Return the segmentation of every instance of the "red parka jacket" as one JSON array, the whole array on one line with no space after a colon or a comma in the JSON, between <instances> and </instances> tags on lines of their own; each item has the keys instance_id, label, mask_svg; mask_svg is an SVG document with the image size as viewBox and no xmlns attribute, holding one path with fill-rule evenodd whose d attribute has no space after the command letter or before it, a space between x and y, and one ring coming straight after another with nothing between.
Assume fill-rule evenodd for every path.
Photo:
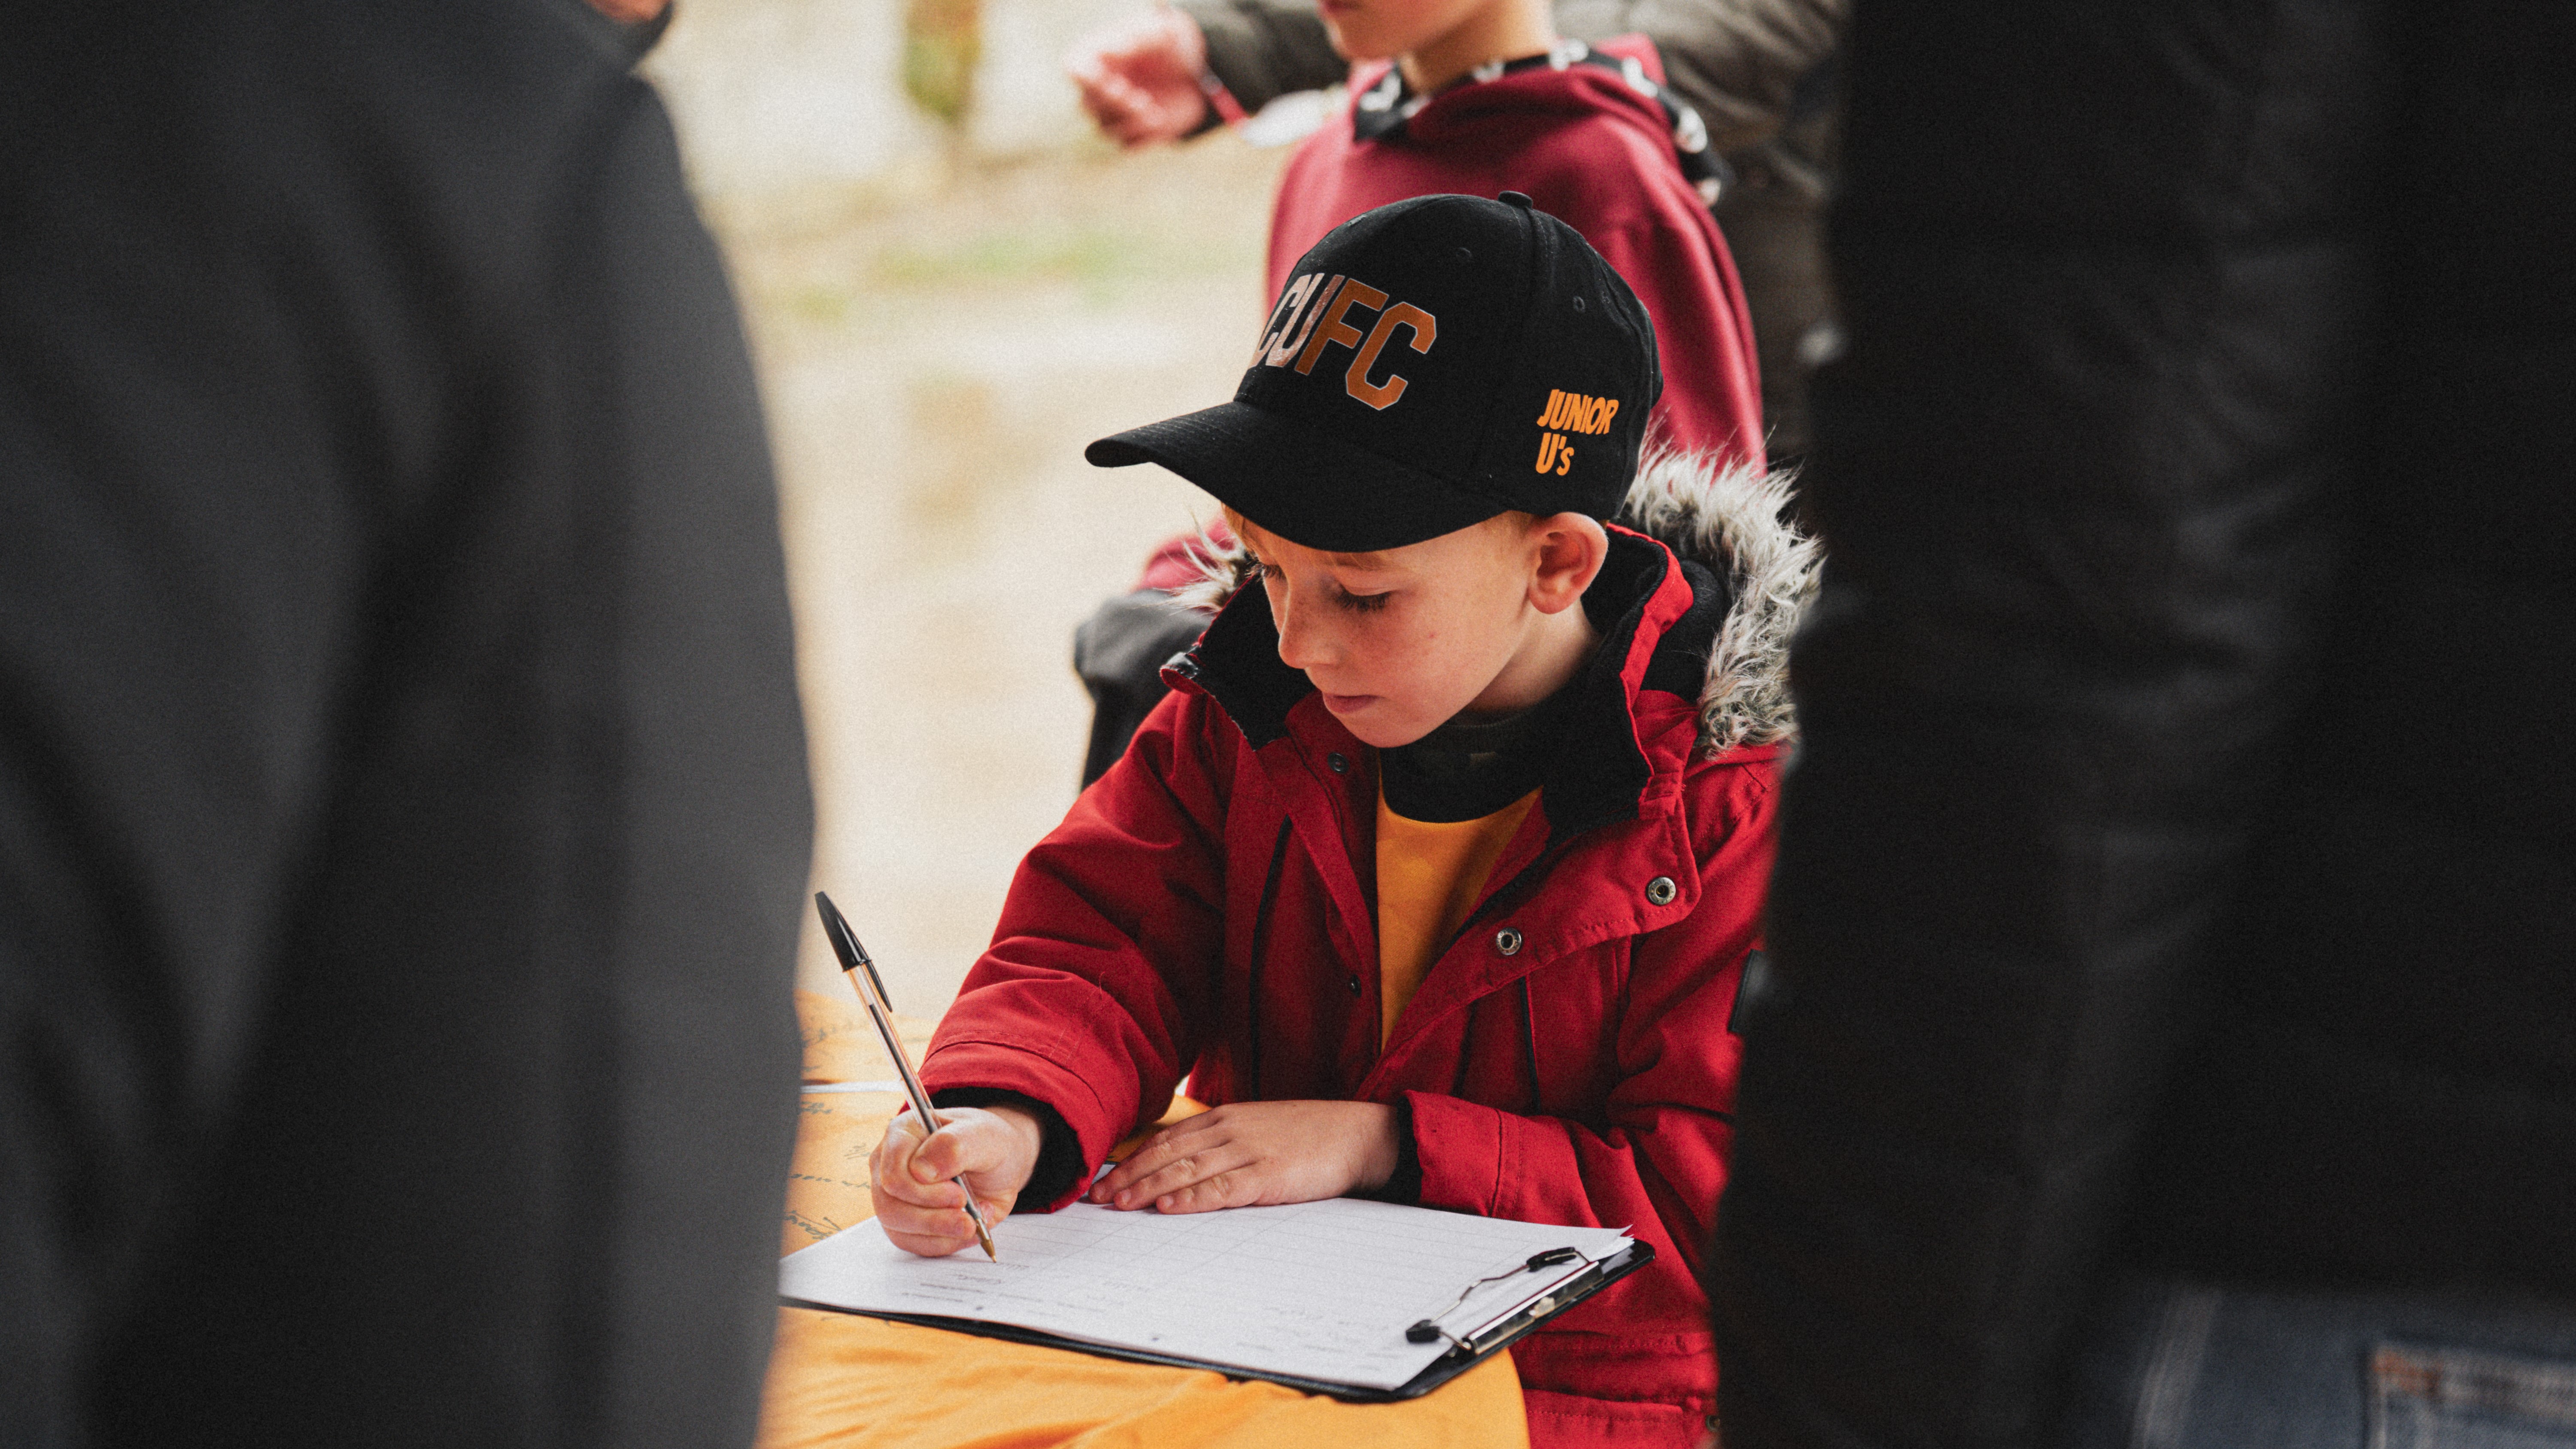
<instances>
[{"instance_id":1,"label":"red parka jacket","mask_svg":"<svg viewBox=\"0 0 2576 1449\"><path fill-rule=\"evenodd\" d=\"M1543 1222L1632 1228L1657 1261L1516 1346L1535 1444L1692 1444L1713 1408L1715 1371L1697 1270L1723 1179L1739 1049L1727 1022L1770 872L1776 760L1790 731L1780 658L1814 570L1813 550L1778 524L1782 483L1663 459L1633 489L1607 564L1583 603L1604 635L1567 740L1468 924L1430 971L1380 1049L1374 889L1374 754L1327 713L1302 674L1283 665L1260 590L1243 590L1174 668L1175 686L1116 764L1022 864L994 939L937 1032L923 1072L931 1089L1007 1089L1049 1104L1078 1135L1087 1172L1123 1136L1158 1117L1185 1076L1200 1100L1337 1099L1409 1104L1424 1206Z\"/></svg>"}]
</instances>

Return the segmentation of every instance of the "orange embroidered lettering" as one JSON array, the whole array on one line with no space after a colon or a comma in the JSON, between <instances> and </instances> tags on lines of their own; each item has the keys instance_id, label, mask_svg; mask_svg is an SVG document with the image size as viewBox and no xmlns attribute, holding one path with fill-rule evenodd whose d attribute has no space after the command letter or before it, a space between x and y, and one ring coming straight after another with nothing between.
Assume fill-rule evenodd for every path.
<instances>
[{"instance_id":1,"label":"orange embroidered lettering","mask_svg":"<svg viewBox=\"0 0 2576 1449\"><path fill-rule=\"evenodd\" d=\"M1569 444L1563 443L1561 439L1555 474L1565 476L1570 470L1576 450Z\"/></svg>"},{"instance_id":2,"label":"orange embroidered lettering","mask_svg":"<svg viewBox=\"0 0 2576 1449\"><path fill-rule=\"evenodd\" d=\"M1334 341L1352 349L1362 345L1365 335L1343 320L1354 304L1373 311L1387 303L1387 294L1354 279L1347 279L1321 312L1321 323L1298 356L1294 369L1301 374L1310 374L1324 347Z\"/></svg>"},{"instance_id":3,"label":"orange embroidered lettering","mask_svg":"<svg viewBox=\"0 0 2576 1449\"><path fill-rule=\"evenodd\" d=\"M1286 288L1268 321L1247 367L1276 362L1272 349L1292 330L1301 308L1323 279L1322 274L1305 274L1295 280Z\"/></svg>"},{"instance_id":4,"label":"orange embroidered lettering","mask_svg":"<svg viewBox=\"0 0 2576 1449\"><path fill-rule=\"evenodd\" d=\"M1265 364L1271 366L1285 366L1295 355L1313 329L1325 306L1344 279L1339 276L1323 278L1318 274L1309 274L1318 276L1318 284L1310 293L1311 303L1307 305L1300 321L1292 321L1291 326L1283 327L1281 337L1265 355Z\"/></svg>"},{"instance_id":5,"label":"orange embroidered lettering","mask_svg":"<svg viewBox=\"0 0 2576 1449\"><path fill-rule=\"evenodd\" d=\"M1385 383L1372 383L1368 376L1397 325L1412 328L1411 347L1418 354L1427 354L1436 338L1436 318L1410 303L1397 303L1384 310L1345 374L1346 392L1377 410L1383 410L1399 399L1409 383L1403 376L1390 374Z\"/></svg>"},{"instance_id":6,"label":"orange embroidered lettering","mask_svg":"<svg viewBox=\"0 0 2576 1449\"><path fill-rule=\"evenodd\" d=\"M1543 428L1551 426L1551 417L1560 405L1564 396L1561 390L1551 389L1547 401L1534 425Z\"/></svg>"}]
</instances>

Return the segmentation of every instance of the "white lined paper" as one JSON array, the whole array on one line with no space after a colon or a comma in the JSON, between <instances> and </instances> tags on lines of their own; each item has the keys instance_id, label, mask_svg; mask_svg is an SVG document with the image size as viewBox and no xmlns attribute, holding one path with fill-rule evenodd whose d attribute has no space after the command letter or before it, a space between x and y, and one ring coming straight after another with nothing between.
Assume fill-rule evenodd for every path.
<instances>
[{"instance_id":1,"label":"white lined paper","mask_svg":"<svg viewBox=\"0 0 2576 1449\"><path fill-rule=\"evenodd\" d=\"M1455 1333L1483 1327L1626 1246L1622 1231L1541 1225L1347 1199L1173 1216L1077 1203L1053 1214L1010 1217L995 1230L998 1264L972 1254L925 1260L893 1246L874 1222L859 1225L782 1260L781 1292L789 1297L842 1308L966 1318L1269 1373L1383 1390L1401 1386L1448 1351L1449 1343L1408 1344L1406 1327L1450 1307L1467 1283L1515 1268L1537 1252L1573 1246L1584 1260L1510 1276L1484 1287L1441 1322Z\"/></svg>"}]
</instances>

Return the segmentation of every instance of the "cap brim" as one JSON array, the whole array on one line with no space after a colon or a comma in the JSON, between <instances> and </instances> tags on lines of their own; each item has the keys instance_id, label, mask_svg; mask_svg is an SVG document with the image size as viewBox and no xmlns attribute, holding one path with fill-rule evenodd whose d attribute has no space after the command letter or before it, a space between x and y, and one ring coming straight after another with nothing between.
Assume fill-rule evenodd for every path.
<instances>
[{"instance_id":1,"label":"cap brim","mask_svg":"<svg viewBox=\"0 0 2576 1449\"><path fill-rule=\"evenodd\" d=\"M1399 547L1456 531L1505 511L1505 506L1471 494L1421 471L1345 443L1325 432L1237 401L1135 428L1091 443L1084 454L1095 467L1118 467L1153 461L1196 484L1269 532L1306 547L1328 552L1358 553Z\"/></svg>"}]
</instances>

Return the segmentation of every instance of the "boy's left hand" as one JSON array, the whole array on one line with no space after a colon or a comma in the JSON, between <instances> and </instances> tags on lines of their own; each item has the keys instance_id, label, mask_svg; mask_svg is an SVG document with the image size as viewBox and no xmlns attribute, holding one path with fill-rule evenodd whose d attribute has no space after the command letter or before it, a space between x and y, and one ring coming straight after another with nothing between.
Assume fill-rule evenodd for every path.
<instances>
[{"instance_id":1,"label":"boy's left hand","mask_svg":"<svg viewBox=\"0 0 2576 1449\"><path fill-rule=\"evenodd\" d=\"M1165 1213L1190 1213L1232 1207L1313 1201L1381 1186L1394 1174L1399 1158L1394 1107L1374 1103L1305 1100L1228 1104L1165 1127L1091 1187L1087 1200L1128 1210L1150 1205Z\"/></svg>"}]
</instances>

